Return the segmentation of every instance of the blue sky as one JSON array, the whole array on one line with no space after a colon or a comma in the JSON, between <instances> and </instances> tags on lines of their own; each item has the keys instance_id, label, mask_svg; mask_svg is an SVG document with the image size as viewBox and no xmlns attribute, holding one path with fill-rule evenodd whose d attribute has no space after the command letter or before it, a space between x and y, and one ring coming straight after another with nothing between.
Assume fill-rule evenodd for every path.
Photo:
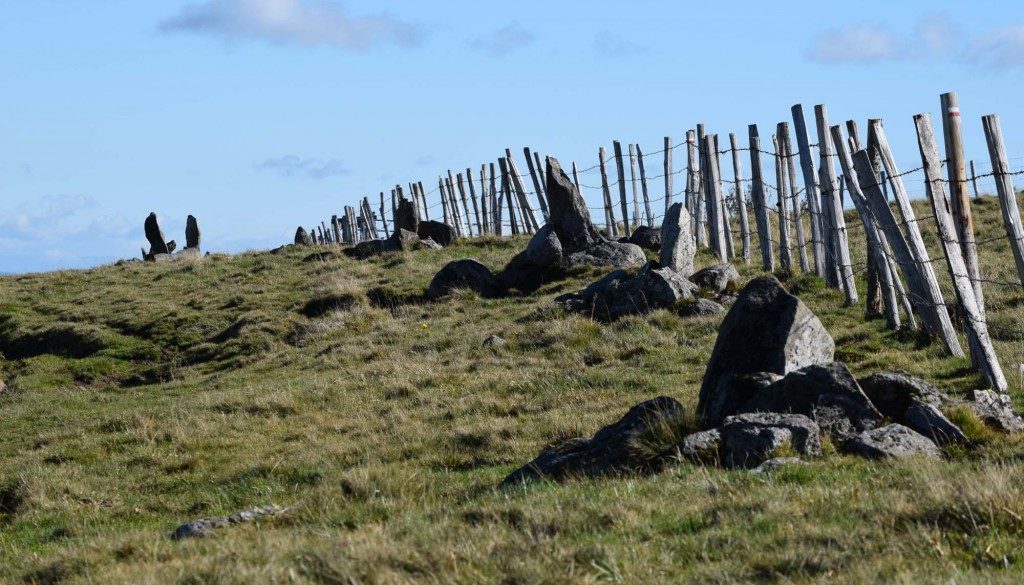
<instances>
[{"instance_id":1,"label":"blue sky","mask_svg":"<svg viewBox=\"0 0 1024 585\"><path fill-rule=\"evenodd\" d=\"M297 224L308 225L367 195L418 179L431 189L440 173L495 160L507 146L520 153L524 145L586 167L596 163L597 149L617 139L657 151L667 133L678 142L698 121L724 137L757 122L766 141L794 103L828 104L833 122L881 116L903 166L919 166L911 115L938 109L940 92L958 90L964 117L968 158L987 161L980 116L1001 113L1010 157L1024 157L1024 114L1017 105L1024 71L1024 4L988 1L818 3L814 2L519 2L512 4L282 0L5 0L0 33L0 273L89 266L139 254L144 216L156 210L168 237L182 240L186 214L198 216L207 250L230 251L270 247L289 241Z\"/></svg>"}]
</instances>

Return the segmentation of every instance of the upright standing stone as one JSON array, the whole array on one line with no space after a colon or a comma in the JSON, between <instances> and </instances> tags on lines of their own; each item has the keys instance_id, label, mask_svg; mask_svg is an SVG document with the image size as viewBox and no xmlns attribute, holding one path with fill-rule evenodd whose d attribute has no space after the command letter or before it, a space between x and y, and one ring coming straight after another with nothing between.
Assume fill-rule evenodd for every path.
<instances>
[{"instance_id":1,"label":"upright standing stone","mask_svg":"<svg viewBox=\"0 0 1024 585\"><path fill-rule=\"evenodd\" d=\"M413 233L418 233L419 219L414 204L408 199L403 198L398 201L397 208L394 213L394 224L396 232L403 229Z\"/></svg>"},{"instance_id":2,"label":"upright standing stone","mask_svg":"<svg viewBox=\"0 0 1024 585\"><path fill-rule=\"evenodd\" d=\"M547 188L549 211L548 223L551 224L566 253L584 250L602 242L602 238L592 223L586 204L579 191L562 169L558 161L552 157L547 157Z\"/></svg>"},{"instance_id":3,"label":"upright standing stone","mask_svg":"<svg viewBox=\"0 0 1024 585\"><path fill-rule=\"evenodd\" d=\"M302 226L297 228L296 233L294 239L294 244L300 246L313 246L313 241L310 235Z\"/></svg>"},{"instance_id":4,"label":"upright standing stone","mask_svg":"<svg viewBox=\"0 0 1024 585\"><path fill-rule=\"evenodd\" d=\"M188 215L186 223L186 249L200 249L201 235L196 218L192 215Z\"/></svg>"},{"instance_id":5,"label":"upright standing stone","mask_svg":"<svg viewBox=\"0 0 1024 585\"><path fill-rule=\"evenodd\" d=\"M696 244L690 229L691 223L690 215L680 201L670 206L662 223L661 236L660 265L670 268L684 277L688 277L693 273Z\"/></svg>"},{"instance_id":6,"label":"upright standing stone","mask_svg":"<svg viewBox=\"0 0 1024 585\"><path fill-rule=\"evenodd\" d=\"M156 213L150 213L144 223L145 235L150 244L150 250L149 255L164 254L170 253L164 236L158 224Z\"/></svg>"}]
</instances>

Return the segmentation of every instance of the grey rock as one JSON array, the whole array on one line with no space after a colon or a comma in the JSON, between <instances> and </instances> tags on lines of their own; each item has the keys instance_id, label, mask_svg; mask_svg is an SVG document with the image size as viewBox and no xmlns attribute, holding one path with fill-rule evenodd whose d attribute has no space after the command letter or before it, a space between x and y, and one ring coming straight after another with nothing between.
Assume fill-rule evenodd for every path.
<instances>
[{"instance_id":1,"label":"grey rock","mask_svg":"<svg viewBox=\"0 0 1024 585\"><path fill-rule=\"evenodd\" d=\"M294 244L298 246L313 246L313 241L308 232L302 227L298 227L295 236L294 240Z\"/></svg>"},{"instance_id":2,"label":"grey rock","mask_svg":"<svg viewBox=\"0 0 1024 585\"><path fill-rule=\"evenodd\" d=\"M457 289L469 289L485 297L498 296L502 291L501 285L497 278L488 268L478 261L473 259L460 259L449 263L440 270L433 278L427 291L427 297L431 299L437 299L448 294Z\"/></svg>"},{"instance_id":3,"label":"grey rock","mask_svg":"<svg viewBox=\"0 0 1024 585\"><path fill-rule=\"evenodd\" d=\"M646 255L640 247L634 244L604 241L580 251L569 253L562 262L568 268L583 266L604 266L620 268L639 266L647 261Z\"/></svg>"},{"instance_id":4,"label":"grey rock","mask_svg":"<svg viewBox=\"0 0 1024 585\"><path fill-rule=\"evenodd\" d=\"M181 525L171 535L171 540L180 540L206 537L218 529L234 525L252 522L282 514L288 509L272 504L253 508L227 516L218 516L199 519Z\"/></svg>"},{"instance_id":5,"label":"grey rock","mask_svg":"<svg viewBox=\"0 0 1024 585\"><path fill-rule=\"evenodd\" d=\"M662 223L660 237L660 261L661 265L671 268L687 278L694 272L694 258L696 251L696 243L690 228L690 215L681 202L670 206Z\"/></svg>"},{"instance_id":6,"label":"grey rock","mask_svg":"<svg viewBox=\"0 0 1024 585\"><path fill-rule=\"evenodd\" d=\"M554 157L547 157L546 166L546 191L549 209L548 222L552 227L566 252L571 253L587 249L604 241L592 222L585 201L572 181Z\"/></svg>"},{"instance_id":7,"label":"grey rock","mask_svg":"<svg viewBox=\"0 0 1024 585\"><path fill-rule=\"evenodd\" d=\"M886 416L898 421L902 420L905 412L913 403L922 403L940 407L947 405L951 402L949 397L928 383L905 372L893 371L877 373L863 378L858 381L864 392L880 412Z\"/></svg>"},{"instance_id":8,"label":"grey rock","mask_svg":"<svg viewBox=\"0 0 1024 585\"><path fill-rule=\"evenodd\" d=\"M972 400L966 404L988 425L1000 431L1007 433L1016 433L1024 431L1024 421L1018 414L1013 411L1010 397L1005 394L1001 394L988 390L974 390L972 394Z\"/></svg>"},{"instance_id":9,"label":"grey rock","mask_svg":"<svg viewBox=\"0 0 1024 585\"><path fill-rule=\"evenodd\" d=\"M185 232L186 236L186 249L199 249L201 241L201 233L196 219L192 214L187 216Z\"/></svg>"},{"instance_id":10,"label":"grey rock","mask_svg":"<svg viewBox=\"0 0 1024 585\"><path fill-rule=\"evenodd\" d=\"M416 233L403 229L399 229L386 239L377 239L360 242L354 247L345 250L346 255L359 259L364 259L387 253L393 253L418 249L423 244Z\"/></svg>"},{"instance_id":11,"label":"grey rock","mask_svg":"<svg viewBox=\"0 0 1024 585\"><path fill-rule=\"evenodd\" d=\"M544 478L559 480L574 476L603 476L638 471L658 465L660 461L652 461L637 455L635 441L682 416L684 408L675 400L668 397L658 397L633 407L618 421L601 429L591 438L570 439L545 450L531 462L508 475L502 485L514 485L533 480Z\"/></svg>"},{"instance_id":12,"label":"grey rock","mask_svg":"<svg viewBox=\"0 0 1024 585\"><path fill-rule=\"evenodd\" d=\"M797 414L757 413L749 413L727 417L718 431L722 438L719 450L719 454L722 465L729 468L739 467L752 468L769 459L782 449L790 449L806 456L821 456L820 432L817 424L808 417Z\"/></svg>"},{"instance_id":13,"label":"grey rock","mask_svg":"<svg viewBox=\"0 0 1024 585\"><path fill-rule=\"evenodd\" d=\"M763 462L755 468L751 470L751 474L770 474L775 472L784 467L801 466L805 466L809 464L797 457L777 457Z\"/></svg>"},{"instance_id":14,"label":"grey rock","mask_svg":"<svg viewBox=\"0 0 1024 585\"><path fill-rule=\"evenodd\" d=\"M148 260L157 263L168 262L173 260L173 256L168 253L162 253L160 254L155 254L148 257Z\"/></svg>"},{"instance_id":15,"label":"grey rock","mask_svg":"<svg viewBox=\"0 0 1024 585\"><path fill-rule=\"evenodd\" d=\"M532 237L526 249L515 256L499 275L505 287L517 289L523 291L531 291L543 284L546 275L554 268L559 266L563 258L562 245L551 224L546 224Z\"/></svg>"},{"instance_id":16,"label":"grey rock","mask_svg":"<svg viewBox=\"0 0 1024 585\"><path fill-rule=\"evenodd\" d=\"M175 240L170 240L172 241L167 242L167 245L168 253L172 253L177 249L177 245Z\"/></svg>"},{"instance_id":17,"label":"grey rock","mask_svg":"<svg viewBox=\"0 0 1024 585\"><path fill-rule=\"evenodd\" d=\"M508 345L508 342L503 338L496 335L492 335L486 338L485 338L482 345L486 347L504 347Z\"/></svg>"},{"instance_id":18,"label":"grey rock","mask_svg":"<svg viewBox=\"0 0 1024 585\"><path fill-rule=\"evenodd\" d=\"M418 233L419 220L414 203L403 197L398 201L396 209L394 213L394 230L405 230L414 234Z\"/></svg>"},{"instance_id":19,"label":"grey rock","mask_svg":"<svg viewBox=\"0 0 1024 585\"><path fill-rule=\"evenodd\" d=\"M630 314L644 314L659 309L672 307L677 303L685 299L691 299L697 290L696 286L669 268L658 268L656 264L652 263L643 267L635 277L629 278L625 272L620 270L614 271L578 293L561 296L555 300L570 310L587 312L597 318L613 320Z\"/></svg>"},{"instance_id":20,"label":"grey rock","mask_svg":"<svg viewBox=\"0 0 1024 585\"><path fill-rule=\"evenodd\" d=\"M678 447L678 451L680 456L689 460L700 463L711 464L715 464L719 463L719 449L722 439L720 432L716 429L711 429L691 434L683 438Z\"/></svg>"},{"instance_id":21,"label":"grey rock","mask_svg":"<svg viewBox=\"0 0 1024 585\"><path fill-rule=\"evenodd\" d=\"M760 372L751 374L728 373L719 378L716 390L712 393L704 411L703 426L707 428L719 426L726 417L740 413L742 408L756 396L765 391L775 383L783 378L779 375L766 372Z\"/></svg>"},{"instance_id":22,"label":"grey rock","mask_svg":"<svg viewBox=\"0 0 1024 585\"><path fill-rule=\"evenodd\" d=\"M439 221L431 220L420 221L416 233L422 239L430 239L443 247L447 247L453 244L457 238L457 233L454 227Z\"/></svg>"},{"instance_id":23,"label":"grey rock","mask_svg":"<svg viewBox=\"0 0 1024 585\"><path fill-rule=\"evenodd\" d=\"M156 214L151 212L147 217L144 223L145 236L150 244L150 248L148 255L152 256L158 254L167 254L171 252L167 244L162 231L159 226Z\"/></svg>"},{"instance_id":24,"label":"grey rock","mask_svg":"<svg viewBox=\"0 0 1024 585\"><path fill-rule=\"evenodd\" d=\"M419 249L436 250L440 250L444 248L432 239L430 238L420 238L417 246Z\"/></svg>"},{"instance_id":25,"label":"grey rock","mask_svg":"<svg viewBox=\"0 0 1024 585\"><path fill-rule=\"evenodd\" d=\"M918 455L937 458L941 456L941 451L931 440L907 427L899 424L891 424L881 427L866 431L856 437L846 445L846 449L855 454L868 458L876 459L887 458L904 458Z\"/></svg>"},{"instance_id":26,"label":"grey rock","mask_svg":"<svg viewBox=\"0 0 1024 585\"><path fill-rule=\"evenodd\" d=\"M754 279L745 287L721 323L715 346L705 372L698 401L698 414L706 415L721 376L732 373L748 374L766 372L784 375L814 364L830 364L834 358L835 345L832 338L815 315L796 297L788 293L775 277L767 276Z\"/></svg>"},{"instance_id":27,"label":"grey rock","mask_svg":"<svg viewBox=\"0 0 1024 585\"><path fill-rule=\"evenodd\" d=\"M814 418L821 430L829 433L833 439L841 443L864 431L878 426L883 418L863 392L845 365L837 362L826 365L813 365L794 371L755 395L741 407L740 412L760 412L797 413Z\"/></svg>"},{"instance_id":28,"label":"grey rock","mask_svg":"<svg viewBox=\"0 0 1024 585\"><path fill-rule=\"evenodd\" d=\"M724 263L705 268L693 274L689 279L702 288L712 291L719 294L737 288L740 283L740 276L736 268L732 264Z\"/></svg>"},{"instance_id":29,"label":"grey rock","mask_svg":"<svg viewBox=\"0 0 1024 585\"><path fill-rule=\"evenodd\" d=\"M708 299L698 298L692 302L684 305L678 312L679 315L685 317L712 316L717 315L725 312L725 308L721 305Z\"/></svg>"},{"instance_id":30,"label":"grey rock","mask_svg":"<svg viewBox=\"0 0 1024 585\"><path fill-rule=\"evenodd\" d=\"M661 248L661 231L648 226L641 225L635 228L627 241L639 246L644 249L658 252Z\"/></svg>"},{"instance_id":31,"label":"grey rock","mask_svg":"<svg viewBox=\"0 0 1024 585\"><path fill-rule=\"evenodd\" d=\"M949 420L935 405L918 402L909 407L904 414L902 423L909 428L931 439L939 446L955 443L961 444L966 443L967 439L962 430Z\"/></svg>"},{"instance_id":32,"label":"grey rock","mask_svg":"<svg viewBox=\"0 0 1024 585\"><path fill-rule=\"evenodd\" d=\"M177 259L195 259L202 258L202 254L199 248L187 247L179 251L173 256Z\"/></svg>"}]
</instances>

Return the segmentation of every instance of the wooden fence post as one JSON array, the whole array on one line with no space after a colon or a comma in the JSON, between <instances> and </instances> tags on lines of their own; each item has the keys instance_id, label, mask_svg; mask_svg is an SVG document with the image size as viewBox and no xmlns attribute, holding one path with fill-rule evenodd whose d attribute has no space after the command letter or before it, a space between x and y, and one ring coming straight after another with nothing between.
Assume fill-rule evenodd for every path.
<instances>
[{"instance_id":1,"label":"wooden fence post","mask_svg":"<svg viewBox=\"0 0 1024 585\"><path fill-rule=\"evenodd\" d=\"M549 213L544 190L542 183L543 179L540 175L541 170L535 166L534 159L529 148L524 146L524 153L528 168L538 201L540 205L543 216L546 222Z\"/></svg>"},{"instance_id":2,"label":"wooden fence post","mask_svg":"<svg viewBox=\"0 0 1024 585\"><path fill-rule=\"evenodd\" d=\"M791 109L804 183L805 197L810 215L811 245L815 269L814 273L820 277L825 278L827 273L826 262L824 224L822 216L821 201L817 172L811 152L810 141L802 104L795 104Z\"/></svg>"},{"instance_id":3,"label":"wooden fence post","mask_svg":"<svg viewBox=\"0 0 1024 585\"><path fill-rule=\"evenodd\" d=\"M978 349L977 361L980 369L992 388L1005 392L1007 384L987 330L985 315L974 296L974 289L960 249L956 227L950 211L950 203L945 193L937 147L929 113L915 116L921 154L927 181L928 193L945 253L948 268L960 303L966 314L965 325L971 345ZM962 189L966 192L966 180Z\"/></svg>"},{"instance_id":4,"label":"wooden fence post","mask_svg":"<svg viewBox=\"0 0 1024 585\"><path fill-rule=\"evenodd\" d=\"M836 175L827 109L824 105L816 105L815 110L819 139L819 151L821 159L821 166L828 181L827 190L823 191L830 206L828 217L833 232L831 238L833 246L834 261L838 263L839 284L844 292L847 304L854 305L858 303L858 293L854 279L842 203L838 188L838 181Z\"/></svg>"},{"instance_id":5,"label":"wooden fence post","mask_svg":"<svg viewBox=\"0 0 1024 585\"><path fill-rule=\"evenodd\" d=\"M496 188L499 184L497 179L495 163L488 163L489 188L491 200L490 200L492 212L492 229L499 237L503 235L502 225L502 192Z\"/></svg>"},{"instance_id":6,"label":"wooden fence post","mask_svg":"<svg viewBox=\"0 0 1024 585\"><path fill-rule=\"evenodd\" d=\"M698 248L709 245L709 235L707 227L708 218L707 209L707 200L708 196L706 187L708 170L708 155L705 142L706 134L704 124L696 124L696 134L698 149L698 178L696 192L696 199L694 204L696 229L695 238Z\"/></svg>"},{"instance_id":7,"label":"wooden fence post","mask_svg":"<svg viewBox=\"0 0 1024 585\"><path fill-rule=\"evenodd\" d=\"M955 92L942 94L941 101L943 116L943 128L952 211L965 263L974 288L978 308L981 314L985 315L985 307L972 213L966 173L966 166L962 138L962 124L958 97Z\"/></svg>"},{"instance_id":8,"label":"wooden fence post","mask_svg":"<svg viewBox=\"0 0 1024 585\"><path fill-rule=\"evenodd\" d=\"M582 190L579 179L579 175L576 162L574 160L572 163L572 169L573 181L577 189L582 197Z\"/></svg>"},{"instance_id":9,"label":"wooden fence post","mask_svg":"<svg viewBox=\"0 0 1024 585\"><path fill-rule=\"evenodd\" d=\"M776 134L773 138L775 154L775 162L779 232L780 237L779 248L780 270L787 274L792 273L791 241L789 231L789 223L787 201L787 172L785 162L785 149L779 138L784 130L784 122L777 125Z\"/></svg>"},{"instance_id":10,"label":"wooden fence post","mask_svg":"<svg viewBox=\"0 0 1024 585\"><path fill-rule=\"evenodd\" d=\"M612 238L618 238L618 230L615 219L607 173L604 147L599 147L599 162L605 211L606 225L608 232Z\"/></svg>"},{"instance_id":11,"label":"wooden fence post","mask_svg":"<svg viewBox=\"0 0 1024 585\"><path fill-rule=\"evenodd\" d=\"M364 216L367 218L367 224L373 239L378 239L379 234L370 204L368 198L364 196L362 203Z\"/></svg>"},{"instance_id":12,"label":"wooden fence post","mask_svg":"<svg viewBox=\"0 0 1024 585\"><path fill-rule=\"evenodd\" d=\"M654 228L655 226L649 195L648 186L645 170L643 155L640 145L638 143L636 150L640 176L642 192L644 202L646 219L649 227ZM575 175L575 163L574 163L573 171Z\"/></svg>"},{"instance_id":13,"label":"wooden fence post","mask_svg":"<svg viewBox=\"0 0 1024 585\"><path fill-rule=\"evenodd\" d=\"M707 167L705 186L705 193L708 201L707 208L711 247L721 261L726 263L729 259L728 248L726 241L725 219L723 215L724 208L722 193L716 135L706 135L704 141L704 145Z\"/></svg>"},{"instance_id":14,"label":"wooden fence post","mask_svg":"<svg viewBox=\"0 0 1024 585\"><path fill-rule=\"evenodd\" d=\"M482 163L480 171L480 209L483 229L483 233L489 234L493 234L492 222L491 221L489 203L490 196L487 185L487 165Z\"/></svg>"},{"instance_id":15,"label":"wooden fence post","mask_svg":"<svg viewBox=\"0 0 1024 585\"><path fill-rule=\"evenodd\" d=\"M464 184L464 178L462 173L456 173L456 185L459 198L462 203L463 209L465 212L465 223L468 237L472 237L475 235L479 235L479 228L475 233L473 229L473 218L470 214L470 206Z\"/></svg>"},{"instance_id":16,"label":"wooden fence post","mask_svg":"<svg viewBox=\"0 0 1024 585\"><path fill-rule=\"evenodd\" d=\"M526 233L532 234L540 228L535 216L533 208L528 198L527 193L511 153L511 149L506 149L506 156L511 182L520 203L520 208Z\"/></svg>"},{"instance_id":17,"label":"wooden fence post","mask_svg":"<svg viewBox=\"0 0 1024 585\"><path fill-rule=\"evenodd\" d=\"M751 253L750 246L750 234L748 214L743 192L742 164L740 158L736 133L730 133L730 142L734 175L735 193L736 203L740 219L741 239L741 254L744 264L749 265Z\"/></svg>"},{"instance_id":18,"label":"wooden fence post","mask_svg":"<svg viewBox=\"0 0 1024 585\"><path fill-rule=\"evenodd\" d=\"M665 213L671 205L673 196L673 178L672 169L673 165L672 154L673 149L671 136L666 136L664 139L664 160L663 164L664 182L665 193L664 197L665 201Z\"/></svg>"},{"instance_id":19,"label":"wooden fence post","mask_svg":"<svg viewBox=\"0 0 1024 585\"><path fill-rule=\"evenodd\" d=\"M633 228L639 227L640 223L639 194L638 195L637 172L636 145L632 143L628 145L628 151L630 166L630 172L633 207Z\"/></svg>"},{"instance_id":20,"label":"wooden fence post","mask_svg":"<svg viewBox=\"0 0 1024 585\"><path fill-rule=\"evenodd\" d=\"M429 208L427 204L426 198L426 194L422 182L418 180L417 186L420 199L420 203L423 214L423 219L430 221Z\"/></svg>"},{"instance_id":21,"label":"wooden fence post","mask_svg":"<svg viewBox=\"0 0 1024 585\"><path fill-rule=\"evenodd\" d=\"M724 185L724 180L721 168L720 155L724 154L719 147L718 135L716 133L712 142L713 154L713 158L717 180L717 188L718 198L721 204L719 211L721 221L723 228L726 256L727 260L732 261L736 255L732 227L731 212L729 208L728 199L725 194Z\"/></svg>"},{"instance_id":22,"label":"wooden fence post","mask_svg":"<svg viewBox=\"0 0 1024 585\"><path fill-rule=\"evenodd\" d=\"M472 172L471 168L466 168L466 180L468 187L468 195L472 204L476 226L477 234L478 236L483 234L481 215L473 180ZM461 185L461 178L460 180L460 187Z\"/></svg>"},{"instance_id":23,"label":"wooden fence post","mask_svg":"<svg viewBox=\"0 0 1024 585\"><path fill-rule=\"evenodd\" d=\"M533 154L534 160L537 170L541 185L542 191L544 195L546 203L550 203L547 198L547 193L546 170L542 162L542 158L538 152L534 151Z\"/></svg>"},{"instance_id":24,"label":"wooden fence post","mask_svg":"<svg viewBox=\"0 0 1024 585\"><path fill-rule=\"evenodd\" d=\"M755 221L758 234L763 270L767 272L774 272L775 265L770 236L771 230L762 175L760 140L757 125L753 124L748 126L748 140L751 162L751 198L755 214Z\"/></svg>"},{"instance_id":25,"label":"wooden fence post","mask_svg":"<svg viewBox=\"0 0 1024 585\"><path fill-rule=\"evenodd\" d=\"M983 117L982 121L992 165L992 172L1000 202L1004 226L1014 258L1019 280L1024 284L1024 231L1016 196L1016 191L1010 172L1010 168L1004 144L1000 120L998 115L988 115Z\"/></svg>"},{"instance_id":26,"label":"wooden fence post","mask_svg":"<svg viewBox=\"0 0 1024 585\"><path fill-rule=\"evenodd\" d=\"M331 226L333 235L336 243L340 244L342 240L341 239L340 227L338 223L338 215L332 215L331 222Z\"/></svg>"},{"instance_id":27,"label":"wooden fence post","mask_svg":"<svg viewBox=\"0 0 1024 585\"><path fill-rule=\"evenodd\" d=\"M629 218L627 196L626 184L624 172L623 153L619 141L613 141L613 149L615 158L618 181L618 187L620 199L620 204L623 220L623 228L624 236L629 238L632 232Z\"/></svg>"},{"instance_id":28,"label":"wooden fence post","mask_svg":"<svg viewBox=\"0 0 1024 585\"><path fill-rule=\"evenodd\" d=\"M385 197L383 192L380 192L380 209L381 219L386 237L390 238L390 231L388 226L387 219L385 213Z\"/></svg>"},{"instance_id":29,"label":"wooden fence post","mask_svg":"<svg viewBox=\"0 0 1024 585\"><path fill-rule=\"evenodd\" d=\"M971 181L973 189L975 199L981 198L979 192L976 173L974 160L970 160L970 167Z\"/></svg>"},{"instance_id":30,"label":"wooden fence post","mask_svg":"<svg viewBox=\"0 0 1024 585\"><path fill-rule=\"evenodd\" d=\"M790 195L792 212L792 217L801 271L804 275L810 272L800 206L800 200L796 174L795 157L793 152L788 123L782 123L779 127L781 146L783 150Z\"/></svg>"}]
</instances>

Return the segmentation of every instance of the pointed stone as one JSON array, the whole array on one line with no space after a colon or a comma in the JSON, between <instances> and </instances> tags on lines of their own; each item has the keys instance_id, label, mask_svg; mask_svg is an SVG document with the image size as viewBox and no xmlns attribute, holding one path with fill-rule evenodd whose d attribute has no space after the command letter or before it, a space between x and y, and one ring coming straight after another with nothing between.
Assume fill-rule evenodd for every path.
<instances>
[{"instance_id":1,"label":"pointed stone","mask_svg":"<svg viewBox=\"0 0 1024 585\"><path fill-rule=\"evenodd\" d=\"M685 277L689 277L694 272L694 258L696 251L696 245L693 235L690 231L690 215L681 203L676 203L669 207L661 227L661 235L660 264L673 270Z\"/></svg>"},{"instance_id":2,"label":"pointed stone","mask_svg":"<svg viewBox=\"0 0 1024 585\"><path fill-rule=\"evenodd\" d=\"M158 224L156 213L150 213L146 219L144 225L145 235L150 245L150 250L149 255L166 254L170 252L163 234Z\"/></svg>"},{"instance_id":3,"label":"pointed stone","mask_svg":"<svg viewBox=\"0 0 1024 585\"><path fill-rule=\"evenodd\" d=\"M196 218L192 215L188 215L186 223L186 227L185 231L186 235L186 249L200 249L201 236L198 224Z\"/></svg>"}]
</instances>

